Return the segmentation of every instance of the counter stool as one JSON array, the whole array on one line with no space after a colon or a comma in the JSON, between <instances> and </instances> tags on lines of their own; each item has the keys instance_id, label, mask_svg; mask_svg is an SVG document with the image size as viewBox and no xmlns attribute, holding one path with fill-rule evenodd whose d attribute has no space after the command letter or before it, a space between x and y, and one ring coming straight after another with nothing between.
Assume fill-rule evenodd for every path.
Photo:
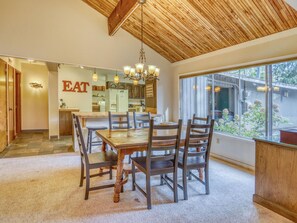
<instances>
[{"instance_id":1,"label":"counter stool","mask_svg":"<svg viewBox=\"0 0 297 223\"><path fill-rule=\"evenodd\" d=\"M98 130L103 130L107 129L107 127L101 126L88 126L86 127L88 131L87 144L87 150L89 150L89 153L92 153L92 146L102 145L102 141L101 140L95 141L93 141L93 132L97 131Z\"/></svg>"}]
</instances>

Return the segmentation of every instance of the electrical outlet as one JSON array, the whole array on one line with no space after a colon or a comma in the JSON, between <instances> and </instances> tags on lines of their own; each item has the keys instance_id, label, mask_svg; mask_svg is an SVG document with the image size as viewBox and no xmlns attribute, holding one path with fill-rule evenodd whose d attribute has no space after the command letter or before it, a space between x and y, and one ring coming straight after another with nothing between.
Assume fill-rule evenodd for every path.
<instances>
[{"instance_id":1,"label":"electrical outlet","mask_svg":"<svg viewBox=\"0 0 297 223\"><path fill-rule=\"evenodd\" d=\"M218 138L216 138L216 143L219 144L220 143L220 139Z\"/></svg>"}]
</instances>

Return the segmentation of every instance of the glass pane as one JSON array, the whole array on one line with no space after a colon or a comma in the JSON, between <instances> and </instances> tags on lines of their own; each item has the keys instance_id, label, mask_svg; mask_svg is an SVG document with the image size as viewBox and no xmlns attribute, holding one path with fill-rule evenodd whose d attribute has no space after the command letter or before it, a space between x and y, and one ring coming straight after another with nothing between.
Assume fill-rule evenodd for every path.
<instances>
[{"instance_id":1,"label":"glass pane","mask_svg":"<svg viewBox=\"0 0 297 223\"><path fill-rule=\"evenodd\" d=\"M257 67L237 70L220 73L215 75L215 102L216 124L215 129L222 132L234 135L251 138L265 135L265 84L265 66Z\"/></svg>"},{"instance_id":2,"label":"glass pane","mask_svg":"<svg viewBox=\"0 0 297 223\"><path fill-rule=\"evenodd\" d=\"M297 128L297 110L296 106L297 96L297 61L291 61L289 62L285 62L272 65L272 90L273 94L272 119L273 123L272 124L272 135L274 139L279 139L280 134L280 130L285 129Z\"/></svg>"},{"instance_id":3,"label":"glass pane","mask_svg":"<svg viewBox=\"0 0 297 223\"><path fill-rule=\"evenodd\" d=\"M200 76L198 77L188 78L180 80L180 116L183 120L184 123L186 123L188 119L192 119L194 113L195 115L199 117L207 117L209 109L209 96L210 96L208 88L208 76Z\"/></svg>"}]
</instances>

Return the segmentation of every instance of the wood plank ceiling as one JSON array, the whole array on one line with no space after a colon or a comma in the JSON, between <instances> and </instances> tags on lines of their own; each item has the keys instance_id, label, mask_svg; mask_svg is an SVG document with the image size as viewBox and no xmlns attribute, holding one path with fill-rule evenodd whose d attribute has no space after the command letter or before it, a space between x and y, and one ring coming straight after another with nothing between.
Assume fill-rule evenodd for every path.
<instances>
[{"instance_id":1,"label":"wood plank ceiling","mask_svg":"<svg viewBox=\"0 0 297 223\"><path fill-rule=\"evenodd\" d=\"M149 46L171 62L176 62L224 48L252 40L296 27L297 27L297 12L282 0L148 0L144 6L144 43ZM112 13L119 0L82 0L93 8L107 17ZM140 8L139 6L121 27L140 40Z\"/></svg>"}]
</instances>

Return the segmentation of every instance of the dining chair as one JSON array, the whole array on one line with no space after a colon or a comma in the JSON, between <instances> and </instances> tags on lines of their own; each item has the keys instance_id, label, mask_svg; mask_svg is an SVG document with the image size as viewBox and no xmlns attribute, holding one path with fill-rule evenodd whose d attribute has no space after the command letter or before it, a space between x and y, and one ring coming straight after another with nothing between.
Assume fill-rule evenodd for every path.
<instances>
[{"instance_id":1,"label":"dining chair","mask_svg":"<svg viewBox=\"0 0 297 223\"><path fill-rule=\"evenodd\" d=\"M87 125L86 127L88 131L87 140L87 151L88 149L89 153L92 153L92 147L95 146L102 145L102 140L98 139L98 138L95 134L93 137L93 133L94 133L98 130L104 130L108 128L104 126L91 125Z\"/></svg>"},{"instance_id":2,"label":"dining chair","mask_svg":"<svg viewBox=\"0 0 297 223\"><path fill-rule=\"evenodd\" d=\"M192 120L192 124L205 124L209 123L211 119L210 116L211 115L207 115L206 119L205 117L199 117L195 115L197 114L193 114Z\"/></svg>"},{"instance_id":3,"label":"dining chair","mask_svg":"<svg viewBox=\"0 0 297 223\"><path fill-rule=\"evenodd\" d=\"M129 112L123 113L114 113L109 111L108 113L109 115L109 129L129 129L131 128L130 123Z\"/></svg>"},{"instance_id":4,"label":"dining chair","mask_svg":"<svg viewBox=\"0 0 297 223\"><path fill-rule=\"evenodd\" d=\"M145 113L141 113L133 112L133 114L134 128L137 129L149 128L149 122L151 118L151 116L150 112ZM143 150L142 152L136 152L136 157L145 155L144 154ZM131 162L131 154L129 157L129 165Z\"/></svg>"},{"instance_id":5,"label":"dining chair","mask_svg":"<svg viewBox=\"0 0 297 223\"><path fill-rule=\"evenodd\" d=\"M211 145L213 130L214 120L211 120L210 123L204 124L193 124L191 119L189 119L187 124L186 137L185 143L184 150L181 157L179 157L178 163L178 167L183 170L183 186L177 185L183 190L184 196L185 201L188 199L187 188L187 175L191 175L205 186L206 194L209 194L209 160ZM204 181L190 171L191 170L198 170L202 168L204 168ZM199 147L199 151L195 150Z\"/></svg>"},{"instance_id":6,"label":"dining chair","mask_svg":"<svg viewBox=\"0 0 297 223\"><path fill-rule=\"evenodd\" d=\"M133 116L134 126L135 129L144 128L149 128L149 122L151 118L151 116L150 112L145 113L141 113L133 112Z\"/></svg>"},{"instance_id":7,"label":"dining chair","mask_svg":"<svg viewBox=\"0 0 297 223\"><path fill-rule=\"evenodd\" d=\"M148 139L148 147L146 156L142 157L135 157L131 158L132 162L132 190L134 191L136 187L147 199L147 208L151 210L151 176L160 175L168 186L173 191L174 195L174 202L178 202L177 179L177 173L179 148L182 125L182 119L177 124L171 125L154 125L154 120L150 120L150 125ZM146 192L136 183L135 174L136 169L135 167L146 175ZM166 175L169 173L173 173L173 179L171 179ZM155 151L160 152L160 155L153 154ZM166 151L170 151L170 154L164 153ZM169 182L173 183L172 187Z\"/></svg>"},{"instance_id":8,"label":"dining chair","mask_svg":"<svg viewBox=\"0 0 297 223\"><path fill-rule=\"evenodd\" d=\"M199 117L195 114L193 114L192 120L192 124L206 124L210 123L211 117L210 119L210 115L207 115L207 117ZM198 133L202 131L203 132L209 131L207 130L209 129L204 129L200 130L202 129L196 130L198 129L194 130L194 129L191 131L198 131ZM199 169L199 176L202 177L203 177L203 170L201 169ZM188 173L188 179L190 180L192 179L192 175L190 174L191 170L189 170ZM196 148L196 151L199 152L200 150L200 148ZM179 150L183 152L183 147L182 149Z\"/></svg>"},{"instance_id":9,"label":"dining chair","mask_svg":"<svg viewBox=\"0 0 297 223\"><path fill-rule=\"evenodd\" d=\"M78 186L82 187L83 185L83 181L85 178L86 182L85 200L87 200L89 196L89 192L95 190L102 189L115 186L113 185L115 184L101 185L103 186L90 187L90 178L97 176L101 176L107 174L109 174L109 178L112 179L112 166L118 165L117 164L117 154L110 150L105 152L87 153L87 149L85 145L84 139L80 122L78 117L73 114L74 125L80 152L81 162L81 168L80 185ZM103 168L105 167L109 168L109 170L104 172L100 172L97 174L90 174L90 170Z\"/></svg>"}]
</instances>

